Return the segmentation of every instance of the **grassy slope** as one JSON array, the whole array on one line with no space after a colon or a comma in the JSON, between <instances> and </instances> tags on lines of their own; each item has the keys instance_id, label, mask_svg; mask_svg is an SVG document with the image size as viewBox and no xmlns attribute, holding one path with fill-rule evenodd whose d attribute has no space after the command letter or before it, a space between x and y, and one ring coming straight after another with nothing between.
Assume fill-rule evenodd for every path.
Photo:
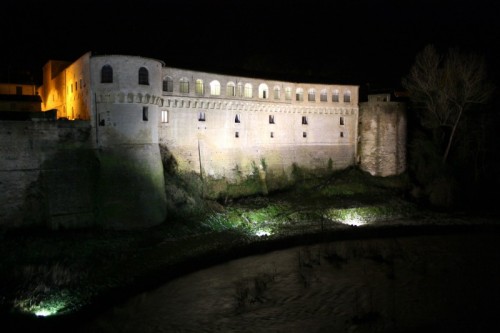
<instances>
[{"instance_id":1,"label":"grassy slope","mask_svg":"<svg viewBox=\"0 0 500 333\"><path fill-rule=\"evenodd\" d=\"M227 203L223 206L214 204L210 212L190 219L173 221L160 226L137 231L85 230L50 231L36 230L11 231L0 234L0 302L2 313L17 314L32 314L38 311L54 311L62 317L94 310L134 293L160 284L169 278L223 260L280 246L289 246L309 241L318 241L317 236L352 229L347 223L371 223L378 220L394 220L402 218L422 218L424 213L414 205L402 199L408 188L405 177L375 178L352 169L332 174L330 179L306 179L292 190L263 197L251 197Z\"/></svg>"}]
</instances>

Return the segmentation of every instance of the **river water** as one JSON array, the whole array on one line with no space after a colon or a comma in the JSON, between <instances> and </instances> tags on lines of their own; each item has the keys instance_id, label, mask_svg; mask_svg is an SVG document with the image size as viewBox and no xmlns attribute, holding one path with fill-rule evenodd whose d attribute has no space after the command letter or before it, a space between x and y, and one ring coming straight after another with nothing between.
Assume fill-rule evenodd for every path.
<instances>
[{"instance_id":1,"label":"river water","mask_svg":"<svg viewBox=\"0 0 500 333\"><path fill-rule=\"evenodd\" d=\"M500 299L500 254L497 235L483 234L456 234L444 236L420 236L363 240L347 240L297 247L239 259L198 271L168 282L160 288L143 293L97 316L77 330L83 332L354 332L426 332L433 331L486 332L493 326L500 327L496 322L498 315L494 306Z\"/></svg>"}]
</instances>

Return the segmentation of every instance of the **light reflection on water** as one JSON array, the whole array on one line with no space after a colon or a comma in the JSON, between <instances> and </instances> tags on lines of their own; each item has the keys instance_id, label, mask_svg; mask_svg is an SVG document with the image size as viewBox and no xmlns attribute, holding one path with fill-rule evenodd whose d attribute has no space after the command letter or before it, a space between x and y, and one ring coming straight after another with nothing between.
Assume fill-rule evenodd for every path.
<instances>
[{"instance_id":1,"label":"light reflection on water","mask_svg":"<svg viewBox=\"0 0 500 333\"><path fill-rule=\"evenodd\" d=\"M160 288L137 296L94 319L81 330L87 332L344 332L398 332L416 329L480 328L496 316L489 299L498 299L500 292L497 282L500 275L500 254L497 250L497 238L486 235L452 235L354 241L343 241L293 248L235 260L190 274L167 283Z\"/></svg>"}]
</instances>

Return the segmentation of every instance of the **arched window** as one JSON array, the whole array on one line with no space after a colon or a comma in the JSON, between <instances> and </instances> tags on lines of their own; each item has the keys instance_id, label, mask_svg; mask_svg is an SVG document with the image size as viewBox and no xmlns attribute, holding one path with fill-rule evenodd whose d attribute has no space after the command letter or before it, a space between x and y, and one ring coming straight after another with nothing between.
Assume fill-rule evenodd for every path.
<instances>
[{"instance_id":1,"label":"arched window","mask_svg":"<svg viewBox=\"0 0 500 333\"><path fill-rule=\"evenodd\" d=\"M303 89L301 88L297 88L296 91L296 101L303 101Z\"/></svg>"},{"instance_id":2,"label":"arched window","mask_svg":"<svg viewBox=\"0 0 500 333\"><path fill-rule=\"evenodd\" d=\"M267 99L269 95L268 86L266 84L262 83L261 85L260 83L258 90L259 98L263 99Z\"/></svg>"},{"instance_id":3,"label":"arched window","mask_svg":"<svg viewBox=\"0 0 500 333\"><path fill-rule=\"evenodd\" d=\"M170 77L168 76L164 78L163 83L163 91L166 92L173 92L173 79Z\"/></svg>"},{"instance_id":4,"label":"arched window","mask_svg":"<svg viewBox=\"0 0 500 333\"><path fill-rule=\"evenodd\" d=\"M274 89L274 99L279 100L280 98L280 88L279 86L275 86Z\"/></svg>"},{"instance_id":5,"label":"arched window","mask_svg":"<svg viewBox=\"0 0 500 333\"><path fill-rule=\"evenodd\" d=\"M339 92L336 88L334 91L333 89L332 97L332 101L335 102L339 102Z\"/></svg>"},{"instance_id":6,"label":"arched window","mask_svg":"<svg viewBox=\"0 0 500 333\"><path fill-rule=\"evenodd\" d=\"M236 96L236 91L234 82L228 82L227 84L226 91L226 95L230 97L232 97Z\"/></svg>"},{"instance_id":7,"label":"arched window","mask_svg":"<svg viewBox=\"0 0 500 333\"><path fill-rule=\"evenodd\" d=\"M104 65L101 69L101 83L113 83L113 70L111 66L109 65Z\"/></svg>"},{"instance_id":8,"label":"arched window","mask_svg":"<svg viewBox=\"0 0 500 333\"><path fill-rule=\"evenodd\" d=\"M348 90L347 89L344 93L343 99L344 103L350 103L351 99L351 92Z\"/></svg>"},{"instance_id":9,"label":"arched window","mask_svg":"<svg viewBox=\"0 0 500 333\"><path fill-rule=\"evenodd\" d=\"M291 100L292 98L292 91L290 87L286 87L285 90L285 100Z\"/></svg>"},{"instance_id":10,"label":"arched window","mask_svg":"<svg viewBox=\"0 0 500 333\"><path fill-rule=\"evenodd\" d=\"M237 85L237 95L238 97L242 97L243 95L243 85L240 81Z\"/></svg>"},{"instance_id":11,"label":"arched window","mask_svg":"<svg viewBox=\"0 0 500 333\"><path fill-rule=\"evenodd\" d=\"M246 83L244 86L244 97L248 98L252 98L253 96L253 89L251 84L250 83Z\"/></svg>"},{"instance_id":12,"label":"arched window","mask_svg":"<svg viewBox=\"0 0 500 333\"><path fill-rule=\"evenodd\" d=\"M197 79L195 83L195 93L198 95L203 95L204 93L204 85L203 80L199 79Z\"/></svg>"},{"instance_id":13,"label":"arched window","mask_svg":"<svg viewBox=\"0 0 500 333\"><path fill-rule=\"evenodd\" d=\"M139 70L139 80L138 80L140 85L149 85L149 75L148 71L145 67L141 67Z\"/></svg>"},{"instance_id":14,"label":"arched window","mask_svg":"<svg viewBox=\"0 0 500 333\"><path fill-rule=\"evenodd\" d=\"M186 78L181 78L179 81L180 86L179 87L180 92L183 93L189 93L189 80Z\"/></svg>"},{"instance_id":15,"label":"arched window","mask_svg":"<svg viewBox=\"0 0 500 333\"><path fill-rule=\"evenodd\" d=\"M314 89L309 89L308 92L308 101L311 102L315 102L316 98L315 97L316 93Z\"/></svg>"},{"instance_id":16,"label":"arched window","mask_svg":"<svg viewBox=\"0 0 500 333\"><path fill-rule=\"evenodd\" d=\"M325 89L321 90L320 97L320 101L323 102L327 102L327 91L328 90Z\"/></svg>"},{"instance_id":17,"label":"arched window","mask_svg":"<svg viewBox=\"0 0 500 333\"><path fill-rule=\"evenodd\" d=\"M211 82L210 83L210 94L214 96L219 96L220 94L220 85L219 81L215 80Z\"/></svg>"}]
</instances>

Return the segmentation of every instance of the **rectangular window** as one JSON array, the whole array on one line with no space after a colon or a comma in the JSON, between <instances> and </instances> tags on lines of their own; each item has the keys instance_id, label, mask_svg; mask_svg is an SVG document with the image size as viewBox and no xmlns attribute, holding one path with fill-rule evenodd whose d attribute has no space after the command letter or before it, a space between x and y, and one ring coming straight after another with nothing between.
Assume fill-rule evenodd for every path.
<instances>
[{"instance_id":1,"label":"rectangular window","mask_svg":"<svg viewBox=\"0 0 500 333\"><path fill-rule=\"evenodd\" d=\"M98 120L99 126L105 126L105 119L101 119L101 114L98 114Z\"/></svg>"},{"instance_id":2,"label":"rectangular window","mask_svg":"<svg viewBox=\"0 0 500 333\"><path fill-rule=\"evenodd\" d=\"M322 92L320 95L320 101L323 102L327 102L327 94L326 92Z\"/></svg>"},{"instance_id":3,"label":"rectangular window","mask_svg":"<svg viewBox=\"0 0 500 333\"><path fill-rule=\"evenodd\" d=\"M344 136L344 132L341 131L340 133L340 137L343 138Z\"/></svg>"},{"instance_id":4,"label":"rectangular window","mask_svg":"<svg viewBox=\"0 0 500 333\"><path fill-rule=\"evenodd\" d=\"M78 89L78 83L76 80L75 85L75 91L79 90Z\"/></svg>"},{"instance_id":5,"label":"rectangular window","mask_svg":"<svg viewBox=\"0 0 500 333\"><path fill-rule=\"evenodd\" d=\"M232 86L231 85L227 86L227 88L226 95L229 96L234 97L235 95L235 86Z\"/></svg>"},{"instance_id":6,"label":"rectangular window","mask_svg":"<svg viewBox=\"0 0 500 333\"><path fill-rule=\"evenodd\" d=\"M340 125L344 125L344 117L341 116L340 119Z\"/></svg>"},{"instance_id":7,"label":"rectangular window","mask_svg":"<svg viewBox=\"0 0 500 333\"><path fill-rule=\"evenodd\" d=\"M269 124L275 124L274 115L269 115Z\"/></svg>"},{"instance_id":8,"label":"rectangular window","mask_svg":"<svg viewBox=\"0 0 500 333\"><path fill-rule=\"evenodd\" d=\"M310 102L314 102L315 100L315 93L311 91L309 92L308 93L308 101Z\"/></svg>"},{"instance_id":9,"label":"rectangular window","mask_svg":"<svg viewBox=\"0 0 500 333\"><path fill-rule=\"evenodd\" d=\"M303 125L307 125L308 123L307 117L306 116L302 116L302 123Z\"/></svg>"},{"instance_id":10,"label":"rectangular window","mask_svg":"<svg viewBox=\"0 0 500 333\"><path fill-rule=\"evenodd\" d=\"M285 91L285 100L291 100L292 98L292 93L290 88L286 88Z\"/></svg>"},{"instance_id":11,"label":"rectangular window","mask_svg":"<svg viewBox=\"0 0 500 333\"><path fill-rule=\"evenodd\" d=\"M274 138L274 132L270 132L270 137L273 138Z\"/></svg>"},{"instance_id":12,"label":"rectangular window","mask_svg":"<svg viewBox=\"0 0 500 333\"><path fill-rule=\"evenodd\" d=\"M303 132L303 138L306 138L307 136L307 132Z\"/></svg>"},{"instance_id":13,"label":"rectangular window","mask_svg":"<svg viewBox=\"0 0 500 333\"><path fill-rule=\"evenodd\" d=\"M240 115L238 114L236 114L235 119L235 123L240 123Z\"/></svg>"},{"instance_id":14,"label":"rectangular window","mask_svg":"<svg viewBox=\"0 0 500 333\"><path fill-rule=\"evenodd\" d=\"M148 107L143 107L142 110L142 120L144 121L148 121Z\"/></svg>"},{"instance_id":15,"label":"rectangular window","mask_svg":"<svg viewBox=\"0 0 500 333\"><path fill-rule=\"evenodd\" d=\"M168 111L166 110L162 110L161 115L161 122L164 123L168 123Z\"/></svg>"},{"instance_id":16,"label":"rectangular window","mask_svg":"<svg viewBox=\"0 0 500 333\"><path fill-rule=\"evenodd\" d=\"M239 132L235 132L235 138L239 138Z\"/></svg>"},{"instance_id":17,"label":"rectangular window","mask_svg":"<svg viewBox=\"0 0 500 333\"><path fill-rule=\"evenodd\" d=\"M205 121L205 112L200 112L199 115L198 120L201 121Z\"/></svg>"}]
</instances>

